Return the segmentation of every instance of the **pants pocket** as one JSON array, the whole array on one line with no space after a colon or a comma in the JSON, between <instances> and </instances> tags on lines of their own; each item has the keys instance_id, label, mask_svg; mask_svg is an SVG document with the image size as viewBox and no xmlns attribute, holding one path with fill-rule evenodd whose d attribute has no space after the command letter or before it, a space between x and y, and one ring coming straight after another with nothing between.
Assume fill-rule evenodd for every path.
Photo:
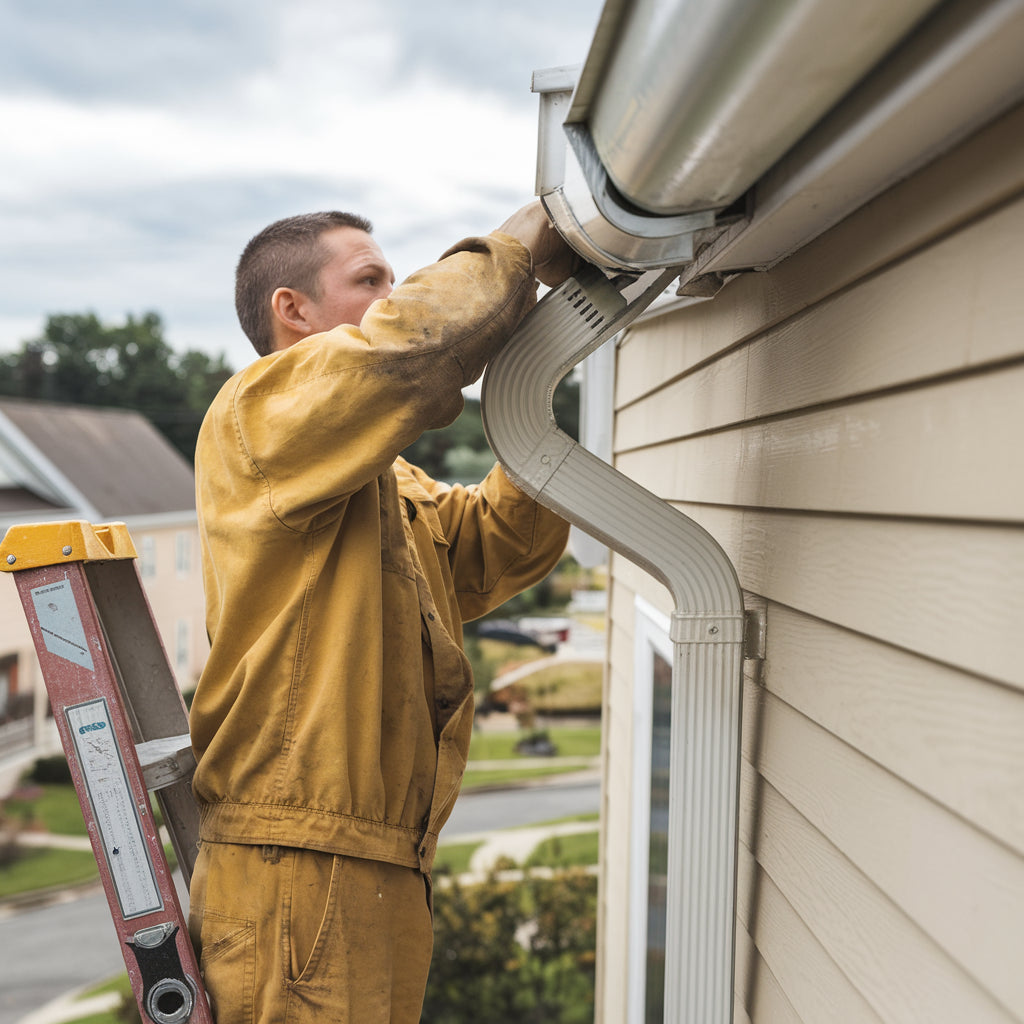
<instances>
[{"instance_id":1,"label":"pants pocket","mask_svg":"<svg viewBox=\"0 0 1024 1024\"><path fill-rule=\"evenodd\" d=\"M200 932L201 938L200 970L211 999L213 1014L219 1024L252 1024L254 1017L254 1006L256 955L256 930L252 921L228 917L213 911L206 911L203 915Z\"/></svg>"},{"instance_id":2,"label":"pants pocket","mask_svg":"<svg viewBox=\"0 0 1024 1024\"><path fill-rule=\"evenodd\" d=\"M301 983L308 980L314 975L332 925L340 859L333 855L311 850L295 849L292 853L292 869L285 916L286 926L285 942L286 976L291 983Z\"/></svg>"}]
</instances>

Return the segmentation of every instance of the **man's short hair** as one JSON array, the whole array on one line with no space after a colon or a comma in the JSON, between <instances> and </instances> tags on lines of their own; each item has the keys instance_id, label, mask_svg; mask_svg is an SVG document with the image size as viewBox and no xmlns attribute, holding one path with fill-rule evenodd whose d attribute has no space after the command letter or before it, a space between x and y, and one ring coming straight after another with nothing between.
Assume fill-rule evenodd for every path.
<instances>
[{"instance_id":1,"label":"man's short hair","mask_svg":"<svg viewBox=\"0 0 1024 1024\"><path fill-rule=\"evenodd\" d=\"M339 227L351 227L372 234L372 224L364 217L347 212L328 211L300 215L279 220L266 227L248 242L239 260L236 270L235 305L241 327L259 355L267 355L274 349L271 300L276 288L287 287L301 291L315 300L319 298L319 274L331 253L320 241L326 232Z\"/></svg>"}]
</instances>

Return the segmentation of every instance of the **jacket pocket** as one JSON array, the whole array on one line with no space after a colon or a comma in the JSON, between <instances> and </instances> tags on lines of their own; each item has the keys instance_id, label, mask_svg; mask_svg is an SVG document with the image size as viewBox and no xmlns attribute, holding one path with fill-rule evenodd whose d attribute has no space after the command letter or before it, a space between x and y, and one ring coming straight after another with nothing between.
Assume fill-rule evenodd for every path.
<instances>
[{"instance_id":1,"label":"jacket pocket","mask_svg":"<svg viewBox=\"0 0 1024 1024\"><path fill-rule=\"evenodd\" d=\"M200 969L218 1024L252 1024L254 1017L254 1005L256 958L256 942L255 925L252 921L228 917L212 911L205 911L202 922Z\"/></svg>"}]
</instances>

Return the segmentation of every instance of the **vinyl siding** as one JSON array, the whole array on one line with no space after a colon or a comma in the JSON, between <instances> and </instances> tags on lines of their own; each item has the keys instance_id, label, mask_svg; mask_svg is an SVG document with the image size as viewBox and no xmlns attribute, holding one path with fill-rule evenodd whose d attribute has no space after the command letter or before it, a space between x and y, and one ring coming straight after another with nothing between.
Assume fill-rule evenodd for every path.
<instances>
[{"instance_id":1,"label":"vinyl siding","mask_svg":"<svg viewBox=\"0 0 1024 1024\"><path fill-rule=\"evenodd\" d=\"M770 271L736 277L712 300L667 312L634 326L619 345L614 465L708 528L732 558L745 591L767 606L767 658L746 665L737 919L736 1022L1012 1022L1024 1016L1024 673L1018 639L1024 612L1024 112L1018 109L876 200ZM624 1019L626 935L614 879L627 877L635 598L669 611L668 595L642 571L616 555L613 562L602 900L601 1020Z\"/></svg>"}]
</instances>

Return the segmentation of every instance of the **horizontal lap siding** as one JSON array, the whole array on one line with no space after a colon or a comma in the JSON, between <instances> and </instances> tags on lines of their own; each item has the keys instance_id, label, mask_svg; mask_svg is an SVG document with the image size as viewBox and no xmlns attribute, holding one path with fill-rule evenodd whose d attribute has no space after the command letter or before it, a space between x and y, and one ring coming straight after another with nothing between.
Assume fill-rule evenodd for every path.
<instances>
[{"instance_id":1,"label":"horizontal lap siding","mask_svg":"<svg viewBox=\"0 0 1024 1024\"><path fill-rule=\"evenodd\" d=\"M1020 277L1018 243L1024 232L1024 200L1018 200L940 242L757 335L752 341L619 411L616 426L618 449L625 450L777 415L831 403L851 403L857 397L895 388L916 387L927 381L1021 356L1018 289ZM713 302L692 310L692 319L710 317ZM629 346L622 351L622 364L633 363L636 352ZM740 378L747 382L743 389L722 385Z\"/></svg>"},{"instance_id":2,"label":"horizontal lap siding","mask_svg":"<svg viewBox=\"0 0 1024 1024\"><path fill-rule=\"evenodd\" d=\"M739 426L735 428L626 452L615 461L623 473L639 480L657 480L663 496L708 503L881 515L1014 521L1024 507L1023 438L1024 434L1024 364L979 375L973 375L904 393L865 398L857 402Z\"/></svg>"},{"instance_id":3,"label":"horizontal lap siding","mask_svg":"<svg viewBox=\"0 0 1024 1024\"><path fill-rule=\"evenodd\" d=\"M744 589L767 602L767 655L763 664L747 663L737 919L737 1021L1007 1022L1024 1020L1024 670L1019 651L1024 608L1024 263L1024 113L1017 111L881 198L767 274L737 277L713 299L635 325L618 353L615 465L708 528L734 561ZM636 596L670 612L665 589L623 558L614 558L609 702L617 708L618 760L609 758L608 779L619 777L607 807L606 856L627 871L626 812L616 805L629 785L628 719Z\"/></svg>"},{"instance_id":4,"label":"horizontal lap siding","mask_svg":"<svg viewBox=\"0 0 1024 1024\"><path fill-rule=\"evenodd\" d=\"M915 255L1020 197L1024 164L1024 111L1022 107L994 123L966 144L888 192L767 273L743 275L733 279L716 298L648 322L626 340L616 375L616 402L622 409L732 346L746 342L820 302L826 301L877 273L898 267L902 260Z\"/></svg>"}]
</instances>

